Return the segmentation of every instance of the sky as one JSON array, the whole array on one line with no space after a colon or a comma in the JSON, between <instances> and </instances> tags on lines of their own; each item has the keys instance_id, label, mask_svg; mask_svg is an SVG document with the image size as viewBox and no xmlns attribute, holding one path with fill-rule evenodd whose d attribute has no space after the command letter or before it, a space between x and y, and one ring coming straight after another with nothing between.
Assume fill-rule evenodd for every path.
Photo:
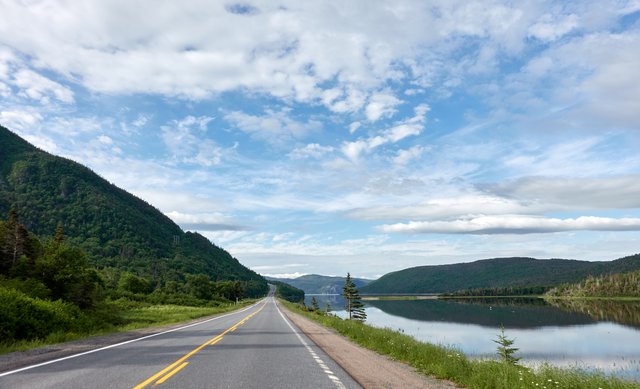
<instances>
[{"instance_id":1,"label":"sky","mask_svg":"<svg viewBox=\"0 0 640 389\"><path fill-rule=\"evenodd\" d=\"M295 276L304 274L351 275L372 278L407 267L453 263L508 256L611 260L640 251L640 1L469 1L370 1L147 1L115 0L94 2L0 0L0 123L42 149L83 163L106 179L154 205L184 229L199 232L262 275Z\"/></svg>"}]
</instances>

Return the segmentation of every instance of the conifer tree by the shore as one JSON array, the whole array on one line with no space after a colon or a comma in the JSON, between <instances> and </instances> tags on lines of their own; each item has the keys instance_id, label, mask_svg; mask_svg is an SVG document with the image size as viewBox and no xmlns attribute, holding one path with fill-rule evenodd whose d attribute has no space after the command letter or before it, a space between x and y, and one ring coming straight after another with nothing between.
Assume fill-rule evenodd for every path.
<instances>
[{"instance_id":1,"label":"conifer tree by the shore","mask_svg":"<svg viewBox=\"0 0 640 389\"><path fill-rule=\"evenodd\" d=\"M343 296L347 302L345 308L349 315L349 320L366 321L366 313L362 302L355 284L351 278L350 273L347 273L345 284L343 288Z\"/></svg>"}]
</instances>

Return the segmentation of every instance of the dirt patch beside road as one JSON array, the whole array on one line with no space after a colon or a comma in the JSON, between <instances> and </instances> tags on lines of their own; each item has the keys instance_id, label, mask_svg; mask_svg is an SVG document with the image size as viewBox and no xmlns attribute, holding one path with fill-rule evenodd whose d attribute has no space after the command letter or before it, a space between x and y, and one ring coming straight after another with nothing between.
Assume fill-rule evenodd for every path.
<instances>
[{"instance_id":1,"label":"dirt patch beside road","mask_svg":"<svg viewBox=\"0 0 640 389\"><path fill-rule=\"evenodd\" d=\"M280 305L287 316L293 323L333 359L361 385L366 388L431 388L435 389L456 388L452 382L429 377L419 373L410 366L393 360L357 345L341 335L306 318L290 311Z\"/></svg>"}]
</instances>

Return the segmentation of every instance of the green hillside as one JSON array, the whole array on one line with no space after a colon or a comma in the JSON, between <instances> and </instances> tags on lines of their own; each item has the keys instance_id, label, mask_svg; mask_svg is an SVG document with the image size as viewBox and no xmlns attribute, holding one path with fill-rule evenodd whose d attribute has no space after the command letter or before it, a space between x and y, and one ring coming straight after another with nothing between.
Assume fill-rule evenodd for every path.
<instances>
[{"instance_id":1,"label":"green hillside","mask_svg":"<svg viewBox=\"0 0 640 389\"><path fill-rule=\"evenodd\" d=\"M34 147L4 127L0 126L0 219L6 219L9 210L13 207L28 230L41 237L51 237L57 225L61 224L69 241L87 253L89 262L97 268L112 267L129 271L148 278L155 282L173 281L184 282L187 274L204 274L213 281L228 280L256 281L263 285L266 292L266 281L259 275L243 266L226 251L212 244L204 237L196 233L185 232L170 219L153 206L108 182L86 167L67 159L54 156Z\"/></svg>"},{"instance_id":2,"label":"green hillside","mask_svg":"<svg viewBox=\"0 0 640 389\"><path fill-rule=\"evenodd\" d=\"M361 293L397 294L408 293L445 293L469 289L540 286L553 286L565 283L577 282L591 275L595 276L604 274L625 272L640 269L640 254L607 262L595 262L560 259L541 260L532 258L500 258L481 260L469 263L463 263L448 265L424 266L416 267L386 274L379 279L360 289Z\"/></svg>"},{"instance_id":3,"label":"green hillside","mask_svg":"<svg viewBox=\"0 0 640 389\"><path fill-rule=\"evenodd\" d=\"M343 286L344 288L346 277L335 277L312 274L289 279L271 278L267 278L270 280L283 282L302 290L307 294L341 294ZM352 278L358 289L371 282L371 280L364 279Z\"/></svg>"},{"instance_id":4,"label":"green hillside","mask_svg":"<svg viewBox=\"0 0 640 389\"><path fill-rule=\"evenodd\" d=\"M591 276L577 283L560 285L552 289L546 293L547 296L560 297L640 297L640 270L623 273L607 274L595 277Z\"/></svg>"}]
</instances>

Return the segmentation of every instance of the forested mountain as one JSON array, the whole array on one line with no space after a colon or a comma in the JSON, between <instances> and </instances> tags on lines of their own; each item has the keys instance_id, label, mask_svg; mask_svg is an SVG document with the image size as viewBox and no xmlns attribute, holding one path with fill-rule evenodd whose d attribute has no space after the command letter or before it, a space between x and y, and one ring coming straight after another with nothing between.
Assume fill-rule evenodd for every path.
<instances>
[{"instance_id":1,"label":"forested mountain","mask_svg":"<svg viewBox=\"0 0 640 389\"><path fill-rule=\"evenodd\" d=\"M344 277L335 277L312 274L310 275L306 275L295 278L282 279L280 278L266 278L271 280L284 282L294 287L302 290L307 294L341 294L344 286L346 278ZM356 285L357 289L371 282L371 280L364 279L352 278L352 280Z\"/></svg>"},{"instance_id":2,"label":"forested mountain","mask_svg":"<svg viewBox=\"0 0 640 389\"><path fill-rule=\"evenodd\" d=\"M148 278L154 282L175 281L184 282L187 274L205 274L211 281L230 280L254 281L264 286L266 293L266 281L259 275L243 266L226 251L216 246L197 233L185 232L170 219L153 206L108 182L86 167L67 159L54 156L36 148L4 127L0 126L0 219L5 219L11 207L16 210L20 221L31 232L41 237L52 237L58 225L62 226L69 242L78 246L87 253L89 262L97 268L111 267L129 271Z\"/></svg>"},{"instance_id":3,"label":"forested mountain","mask_svg":"<svg viewBox=\"0 0 640 389\"><path fill-rule=\"evenodd\" d=\"M469 263L416 267L386 274L379 279L361 288L361 293L445 293L469 289L542 286L550 286L581 281L590 275L595 276L612 273L620 273L640 269L640 254L606 262L596 262L560 259L552 259L542 260L531 258L500 258L481 260Z\"/></svg>"}]
</instances>

